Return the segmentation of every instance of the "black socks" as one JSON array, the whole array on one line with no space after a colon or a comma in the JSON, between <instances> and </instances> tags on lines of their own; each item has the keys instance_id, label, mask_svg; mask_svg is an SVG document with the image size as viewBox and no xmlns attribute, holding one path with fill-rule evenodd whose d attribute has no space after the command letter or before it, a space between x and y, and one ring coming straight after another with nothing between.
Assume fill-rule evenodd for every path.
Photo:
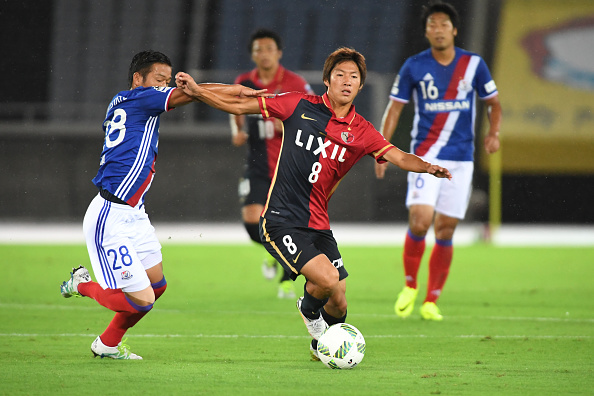
<instances>
[{"instance_id":1,"label":"black socks","mask_svg":"<svg viewBox=\"0 0 594 396\"><path fill-rule=\"evenodd\" d=\"M321 308L328 302L328 298L323 299L323 300L315 298L315 297L308 293L306 287L307 281L304 286L304 296L301 305L301 311L304 316L310 319L315 319L319 318Z\"/></svg>"},{"instance_id":2,"label":"black socks","mask_svg":"<svg viewBox=\"0 0 594 396\"><path fill-rule=\"evenodd\" d=\"M336 318L327 313L322 307L321 313L323 318L329 326L331 326L338 323L345 323L347 314L340 318Z\"/></svg>"}]
</instances>

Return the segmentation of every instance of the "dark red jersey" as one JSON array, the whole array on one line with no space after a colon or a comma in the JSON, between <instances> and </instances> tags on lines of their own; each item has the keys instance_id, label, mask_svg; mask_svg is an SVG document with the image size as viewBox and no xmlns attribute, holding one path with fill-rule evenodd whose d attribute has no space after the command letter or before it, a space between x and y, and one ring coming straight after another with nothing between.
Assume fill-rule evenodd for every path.
<instances>
[{"instance_id":1,"label":"dark red jersey","mask_svg":"<svg viewBox=\"0 0 594 396\"><path fill-rule=\"evenodd\" d=\"M294 93L288 93L269 98L258 98L263 118L274 117L281 119L284 125L283 141L277 167L266 204L262 216L268 219L286 223L298 227L308 227L320 230L330 229L327 207L328 202L341 180L356 162L365 155L370 154L379 162L383 162L383 155L393 147L371 124L356 112L353 105L345 118L336 118L326 94L319 96Z\"/></svg>"},{"instance_id":2,"label":"dark red jersey","mask_svg":"<svg viewBox=\"0 0 594 396\"><path fill-rule=\"evenodd\" d=\"M248 147L247 170L245 175L247 178L258 177L272 178L274 173L282 140L282 130L275 129L273 119L265 120L259 115L248 115L246 118L246 131L248 134ZM299 92L313 94L310 85L299 75L286 69L281 65L278 69L273 81L266 85L261 82L258 75L257 69L241 74L236 78L235 83L256 89L266 89L272 94L279 94L285 92Z\"/></svg>"}]
</instances>

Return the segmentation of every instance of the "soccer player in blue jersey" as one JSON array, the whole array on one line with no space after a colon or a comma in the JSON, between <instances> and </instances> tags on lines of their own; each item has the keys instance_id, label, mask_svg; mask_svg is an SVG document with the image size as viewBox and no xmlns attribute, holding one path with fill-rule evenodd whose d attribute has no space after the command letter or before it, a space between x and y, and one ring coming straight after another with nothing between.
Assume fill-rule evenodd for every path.
<instances>
[{"instance_id":1,"label":"soccer player in blue jersey","mask_svg":"<svg viewBox=\"0 0 594 396\"><path fill-rule=\"evenodd\" d=\"M155 51L145 51L134 55L129 70L129 89L116 94L108 106L103 128L105 135L99 170L93 181L99 191L88 207L83 223L83 229L92 266L97 282L93 282L87 269L83 266L73 269L70 279L62 284L61 292L64 297L87 296L116 313L106 330L92 342L91 349L95 356L117 359L143 359L133 352L121 341L126 331L133 326L152 308L154 303L165 291L167 283L163 274L161 247L145 210L144 199L153 179L158 148L160 114L194 100L180 89L168 86L172 76L171 62L166 55ZM242 96L258 93L250 88L229 91ZM223 93L230 88L223 85L220 89Z\"/></svg>"},{"instance_id":2,"label":"soccer player in blue jersey","mask_svg":"<svg viewBox=\"0 0 594 396\"><path fill-rule=\"evenodd\" d=\"M409 210L409 228L405 239L403 256L405 279L405 286L398 296L395 306L396 315L405 318L412 313L418 292L417 274L425 248L425 236L433 223L436 241L430 257L429 268L428 290L420 311L423 319L440 321L443 317L436 303L446 282L453 256L453 234L460 220L464 218L470 197L473 173L475 108L475 94L488 105L490 126L484 141L486 153L494 153L500 148L499 133L502 113L496 86L484 61L479 55L464 50L455 46L454 41L459 23L458 13L450 4L438 2L424 8L421 20L430 48L407 59L395 79L380 130L386 139L390 140L394 132L404 105L413 98L415 105L415 116L412 132L411 152L428 161L438 161L450 170L453 178L451 183L413 173L408 174L408 189L406 203ZM376 164L376 176L383 179L385 169L384 165Z\"/></svg>"},{"instance_id":3,"label":"soccer player in blue jersey","mask_svg":"<svg viewBox=\"0 0 594 396\"><path fill-rule=\"evenodd\" d=\"M322 96L291 92L271 97L245 98L214 94L205 84L197 85L186 73L178 73L175 80L184 91L212 106L234 114L260 114L265 118L279 118L283 123L283 141L276 169L266 204L260 220L260 235L265 247L290 274L293 280L299 275L305 276L304 296L297 300L297 307L313 340L309 347L313 358L317 359L317 340L329 324L344 323L347 314L346 285L347 271L330 228L327 208L328 202L341 180L356 162L368 154L379 162L388 161L406 170L429 174L442 178L451 178L447 169L423 160L418 156L406 153L394 147L367 121L354 110L353 101L363 87L367 73L364 56L351 48L340 48L328 56L324 64L323 79L328 91Z\"/></svg>"},{"instance_id":4,"label":"soccer player in blue jersey","mask_svg":"<svg viewBox=\"0 0 594 396\"><path fill-rule=\"evenodd\" d=\"M246 231L252 240L261 245L259 233L259 219L266 202L268 192L276 165L282 140L282 123L277 118L263 119L261 115L231 115L232 143L236 146L248 145L248 153L245 170L239 184L239 193L242 206L242 217ZM273 94L292 91L313 94L310 86L303 77L283 67L280 62L283 52L282 40L278 34L268 29L257 29L250 38L249 50L256 68L241 74L235 79L235 83L257 89L264 89ZM286 271L282 271L278 292L278 298L295 298L293 282ZM273 279L277 272L277 261L265 251L266 257L262 265L262 274L269 280Z\"/></svg>"}]
</instances>

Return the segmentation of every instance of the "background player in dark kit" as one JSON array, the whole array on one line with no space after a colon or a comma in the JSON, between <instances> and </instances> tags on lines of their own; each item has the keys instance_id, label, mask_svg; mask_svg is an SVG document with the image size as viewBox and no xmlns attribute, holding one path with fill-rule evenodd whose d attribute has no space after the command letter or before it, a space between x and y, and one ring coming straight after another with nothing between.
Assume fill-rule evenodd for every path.
<instances>
[{"instance_id":1,"label":"background player in dark kit","mask_svg":"<svg viewBox=\"0 0 594 396\"><path fill-rule=\"evenodd\" d=\"M429 163L414 155L403 152L385 140L372 124L355 112L353 101L363 86L367 74L364 56L351 48L340 48L328 56L324 66L323 79L328 91L322 96L288 93L272 97L240 98L215 93L205 85L197 85L189 75L180 72L176 77L177 85L190 95L216 108L235 114L262 114L264 118L275 117L283 121L283 144L267 203L260 221L262 239L267 250L289 271L293 280L300 274L305 276L304 296L298 299L297 307L313 340L310 346L312 357L317 358L316 341L328 325L344 322L347 314L346 281L347 273L329 225L327 204L339 182L354 164L365 155L370 155L378 161L389 161L406 170L429 173L441 178L450 178L448 169Z\"/></svg>"},{"instance_id":2,"label":"background player in dark kit","mask_svg":"<svg viewBox=\"0 0 594 396\"><path fill-rule=\"evenodd\" d=\"M253 241L261 245L259 233L259 219L264 207L276 165L282 140L282 122L276 118L263 119L261 115L230 115L232 134L232 143L236 146L249 145L245 171L240 181L238 190L242 207L242 217L246 230ZM279 63L283 53L282 41L278 33L265 29L258 29L251 35L248 49L256 67L250 71L240 74L234 82L255 89L266 89L270 93L276 94L293 91L314 94L309 85L301 76L286 69ZM288 274L283 268L278 291L278 298L295 298L294 285ZM273 279L277 272L277 261L266 252L261 271L266 279Z\"/></svg>"}]
</instances>

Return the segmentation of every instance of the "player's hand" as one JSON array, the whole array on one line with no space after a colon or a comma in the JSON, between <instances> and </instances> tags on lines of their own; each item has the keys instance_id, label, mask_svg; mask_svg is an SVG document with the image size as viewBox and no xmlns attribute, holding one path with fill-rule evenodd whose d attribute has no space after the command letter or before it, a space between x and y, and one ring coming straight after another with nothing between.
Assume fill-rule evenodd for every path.
<instances>
[{"instance_id":1,"label":"player's hand","mask_svg":"<svg viewBox=\"0 0 594 396\"><path fill-rule=\"evenodd\" d=\"M375 165L375 174L377 179L383 179L385 175L386 170L388 166L388 162L384 163L381 164L376 162Z\"/></svg>"},{"instance_id":2,"label":"player's hand","mask_svg":"<svg viewBox=\"0 0 594 396\"><path fill-rule=\"evenodd\" d=\"M488 154L492 154L498 151L500 147L499 134L498 132L494 134L488 134L485 138L484 143L485 149Z\"/></svg>"},{"instance_id":3,"label":"player's hand","mask_svg":"<svg viewBox=\"0 0 594 396\"><path fill-rule=\"evenodd\" d=\"M452 176L449 171L449 170L438 165L433 164L427 169L427 173L439 178L446 178L451 181Z\"/></svg>"},{"instance_id":4,"label":"player's hand","mask_svg":"<svg viewBox=\"0 0 594 396\"><path fill-rule=\"evenodd\" d=\"M188 74L184 72L178 72L175 77L176 86L181 89L185 88L184 87L188 86L189 81L194 81L192 77Z\"/></svg>"},{"instance_id":5,"label":"player's hand","mask_svg":"<svg viewBox=\"0 0 594 396\"><path fill-rule=\"evenodd\" d=\"M194 92L197 88L197 84L193 78L187 73L183 72L178 72L175 77L175 80L177 88L182 89L187 95L193 96L195 92Z\"/></svg>"},{"instance_id":6,"label":"player's hand","mask_svg":"<svg viewBox=\"0 0 594 396\"><path fill-rule=\"evenodd\" d=\"M237 147L244 145L247 141L248 139L248 135L246 132L242 131L238 131L233 137L232 135L232 144Z\"/></svg>"},{"instance_id":7,"label":"player's hand","mask_svg":"<svg viewBox=\"0 0 594 396\"><path fill-rule=\"evenodd\" d=\"M275 131L281 133L282 133L283 129L283 124L281 120L276 118L273 118L274 126Z\"/></svg>"},{"instance_id":8,"label":"player's hand","mask_svg":"<svg viewBox=\"0 0 594 396\"><path fill-rule=\"evenodd\" d=\"M238 96L241 98L244 97L259 97L270 96L270 95L266 89L255 90L251 88L246 87L242 87L240 91Z\"/></svg>"}]
</instances>

